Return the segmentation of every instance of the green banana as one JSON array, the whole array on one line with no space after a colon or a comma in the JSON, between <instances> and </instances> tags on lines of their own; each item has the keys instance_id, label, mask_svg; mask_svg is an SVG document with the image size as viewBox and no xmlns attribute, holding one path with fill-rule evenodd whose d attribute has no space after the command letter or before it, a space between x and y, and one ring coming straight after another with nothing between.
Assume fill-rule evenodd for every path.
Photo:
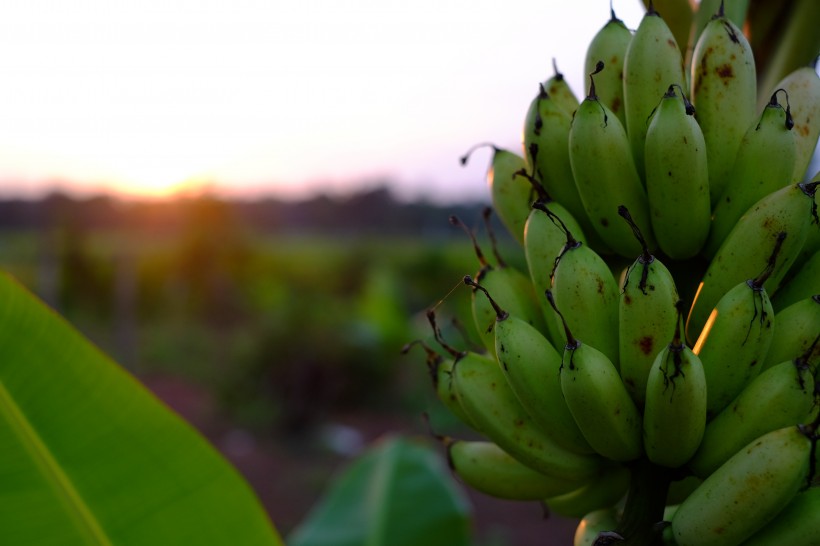
<instances>
[{"instance_id":1,"label":"green banana","mask_svg":"<svg viewBox=\"0 0 820 546\"><path fill-rule=\"evenodd\" d=\"M495 336L495 353L504 376L523 407L545 434L562 447L578 453L595 453L584 438L563 398L560 380L561 356L538 330L519 318L501 309L485 288L467 276L463 281L475 289L483 292L496 313Z\"/></svg>"},{"instance_id":2,"label":"green banana","mask_svg":"<svg viewBox=\"0 0 820 546\"><path fill-rule=\"evenodd\" d=\"M556 258L560 253L566 240L565 229L577 235L581 242L585 240L582 230L573 217L559 203L540 200L534 206L526 225L524 243L525 256L531 281L544 316L547 336L554 347L563 347L564 341L563 332L560 328L555 313L547 301L544 293L551 285L552 272Z\"/></svg>"},{"instance_id":3,"label":"green banana","mask_svg":"<svg viewBox=\"0 0 820 546\"><path fill-rule=\"evenodd\" d=\"M810 466L810 457L815 441L810 438L815 433L811 427L788 426L768 433L753 441L739 451L704 481L678 508L671 521L672 534L677 546L724 546L741 543L766 526L798 492L806 484Z\"/></svg>"},{"instance_id":4,"label":"green banana","mask_svg":"<svg viewBox=\"0 0 820 546\"><path fill-rule=\"evenodd\" d=\"M619 361L618 354L618 286L609 268L601 257L587 246L577 240L563 225L565 230L566 242L560 253L555 259L551 279L551 291L558 307L563 310L564 316L569 326L576 334L605 355L616 366ZM562 319L556 315L557 325L561 325Z\"/></svg>"},{"instance_id":5,"label":"green banana","mask_svg":"<svg viewBox=\"0 0 820 546\"><path fill-rule=\"evenodd\" d=\"M787 106L785 110L777 100L778 90L772 95L759 120L750 127L742 139L732 168L727 179L723 193L713 209L713 219L710 234L703 252L707 256L713 256L738 220L746 211L762 198L789 184L795 163L795 135L792 129L794 124L786 96Z\"/></svg>"},{"instance_id":6,"label":"green banana","mask_svg":"<svg viewBox=\"0 0 820 546\"><path fill-rule=\"evenodd\" d=\"M487 180L493 205L502 223L509 232L518 242L523 244L523 235L525 223L530 211L530 205L533 200L533 193L531 185L524 179L515 176L516 172L526 168L526 159L510 151L499 148L489 143L480 143L469 150L460 159L461 165L466 165L472 153L477 149L483 147L492 147L493 153L490 167L487 174Z\"/></svg>"},{"instance_id":7,"label":"green banana","mask_svg":"<svg viewBox=\"0 0 820 546\"><path fill-rule=\"evenodd\" d=\"M816 546L820 532L820 487L812 487L797 494L782 511L763 528L742 544L742 546Z\"/></svg>"},{"instance_id":8,"label":"green banana","mask_svg":"<svg viewBox=\"0 0 820 546\"><path fill-rule=\"evenodd\" d=\"M764 284L774 270L778 256L787 237L785 232L780 232L765 268L757 277L738 284L730 290L718 301L692 350L701 360L705 372L707 387L707 412L710 417L715 415L734 399L748 382L761 373L763 361L773 338L773 310Z\"/></svg>"},{"instance_id":9,"label":"green banana","mask_svg":"<svg viewBox=\"0 0 820 546\"><path fill-rule=\"evenodd\" d=\"M577 527L573 539L573 546L593 546L600 533L613 531L618 525L619 514L617 509L613 507L606 508L595 510L585 515Z\"/></svg>"},{"instance_id":10,"label":"green banana","mask_svg":"<svg viewBox=\"0 0 820 546\"><path fill-rule=\"evenodd\" d=\"M594 71L599 60L603 61L606 69L602 71L596 83L599 100L611 110L626 127L626 120L624 110L624 62L627 49L632 39L632 34L623 21L618 18L612 8L610 20L595 34L587 49L584 66L584 73L588 74Z\"/></svg>"},{"instance_id":11,"label":"green banana","mask_svg":"<svg viewBox=\"0 0 820 546\"><path fill-rule=\"evenodd\" d=\"M777 265L766 283L766 289L769 294L774 294L785 274L799 253L807 234L809 226L817 217L814 195L819 182L787 186L763 198L741 217L711 261L697 290L687 321L687 340L696 339L718 300L732 287L756 275L766 263L770 247L760 242L768 241L779 232L786 232L788 236L782 247Z\"/></svg>"},{"instance_id":12,"label":"green banana","mask_svg":"<svg viewBox=\"0 0 820 546\"><path fill-rule=\"evenodd\" d=\"M778 291L773 298L772 302L776 311L780 311L800 301L820 292L820 250L818 250L805 261L793 275ZM813 229L817 226L811 226Z\"/></svg>"},{"instance_id":13,"label":"green banana","mask_svg":"<svg viewBox=\"0 0 820 546\"><path fill-rule=\"evenodd\" d=\"M528 276L503 261L493 245L498 266L494 267L486 260L476 240L473 232L456 216L450 216L450 223L463 229L471 239L475 253L480 265L476 278L495 294L497 301L512 313L533 325L543 332L547 331L542 312L537 302L533 286ZM494 355L495 345L493 330L496 314L486 298L477 297L474 292L471 302L474 322L482 343L490 353ZM490 209L485 209L485 220L488 216Z\"/></svg>"},{"instance_id":14,"label":"green banana","mask_svg":"<svg viewBox=\"0 0 820 546\"><path fill-rule=\"evenodd\" d=\"M625 208L618 211L633 228L644 251L627 270L618 301L619 371L623 382L635 402L642 408L645 399L647 378L659 349L669 341L675 332L678 318L676 307L679 298L671 273L647 248L640 231Z\"/></svg>"},{"instance_id":15,"label":"green banana","mask_svg":"<svg viewBox=\"0 0 820 546\"><path fill-rule=\"evenodd\" d=\"M747 14L749 8L750 0L701 0L695 10L689 38L688 56L690 63L694 48L699 38L709 21L720 11L739 28L743 27Z\"/></svg>"},{"instance_id":16,"label":"green banana","mask_svg":"<svg viewBox=\"0 0 820 546\"><path fill-rule=\"evenodd\" d=\"M651 248L655 247L649 217L648 199L633 159L628 138L621 122L597 97L593 76L603 68L603 62L598 62L597 71L590 74L590 90L588 95L575 113L569 134L569 151L572 171L585 209L594 229L607 246L616 253L630 258L640 253L640 247L631 235L628 227L616 217L618 205L624 205L630 210Z\"/></svg>"},{"instance_id":17,"label":"green banana","mask_svg":"<svg viewBox=\"0 0 820 546\"><path fill-rule=\"evenodd\" d=\"M422 341L417 341L406 345L401 351L406 354L412 346L418 344L425 350L427 357L426 362L437 398L441 401L444 406L463 423L474 430L480 432L478 427L464 411L451 387L451 375L456 356L448 360L434 351ZM426 316L436 332L434 313L431 309Z\"/></svg>"},{"instance_id":18,"label":"green banana","mask_svg":"<svg viewBox=\"0 0 820 546\"><path fill-rule=\"evenodd\" d=\"M570 88L563 75L558 69L555 59L553 57L553 75L542 84L548 95L562 108L568 113L572 115L577 109L580 103L578 99Z\"/></svg>"},{"instance_id":19,"label":"green banana","mask_svg":"<svg viewBox=\"0 0 820 546\"><path fill-rule=\"evenodd\" d=\"M775 334L763 365L763 370L793 358L804 353L811 345L814 338L820 330L820 292L810 297L798 301L775 314L774 320ZM809 355L809 362L820 366L820 349Z\"/></svg>"},{"instance_id":20,"label":"green banana","mask_svg":"<svg viewBox=\"0 0 820 546\"><path fill-rule=\"evenodd\" d=\"M820 77L808 66L782 77L820 36L815 30L818 0L789 0L782 5L764 0L700 0L643 0L649 10L634 34L613 13L585 52L589 91L581 104L558 71L530 97L519 155L501 157L488 176L495 206L504 224L523 248L527 276L503 263L490 230L495 260L480 257L477 281L464 277L472 289L474 319L490 358L448 348L434 331L447 353L424 348L438 397L483 437L482 442L458 444L466 452L492 452L467 460L463 483L506 499L541 499L548 511L584 520L576 538L584 544L737 545L769 533L763 528L779 526L768 542L788 540L801 523L785 509L800 487L820 487L820 453L816 449L820 417L820 218L817 213L819 177L803 182L820 130ZM817 543L817 530L806 524L795 542ZM539 487L544 482L551 487L577 487L549 496ZM597 506L610 506L595 517L586 518ZM806 507L800 517L818 520ZM632 220L623 224L614 212ZM587 527L607 521L594 532Z\"/></svg>"},{"instance_id":21,"label":"green banana","mask_svg":"<svg viewBox=\"0 0 820 546\"><path fill-rule=\"evenodd\" d=\"M785 361L763 372L748 384L732 402L709 422L700 445L688 466L695 475L705 479L733 455L754 439L779 428L804 422L810 417L815 401L815 381L805 355L793 360Z\"/></svg>"},{"instance_id":22,"label":"green banana","mask_svg":"<svg viewBox=\"0 0 820 546\"><path fill-rule=\"evenodd\" d=\"M582 480L598 473L602 460L595 456L577 454L562 448L541 430L522 406L507 382L498 363L494 359L469 352L455 362L452 373L453 389L464 411L478 426L484 435L517 460L531 468L546 475L569 480Z\"/></svg>"},{"instance_id":23,"label":"green banana","mask_svg":"<svg viewBox=\"0 0 820 546\"><path fill-rule=\"evenodd\" d=\"M691 99L697 109L696 117L703 132L707 150L711 199L714 206L722 193L743 136L756 117L756 73L753 53L747 40L738 27L725 15L722 2L720 10L705 26L695 46L691 67Z\"/></svg>"},{"instance_id":24,"label":"green banana","mask_svg":"<svg viewBox=\"0 0 820 546\"><path fill-rule=\"evenodd\" d=\"M688 43L693 19L693 5L687 0L643 0L643 5L650 10L650 5L663 16L674 36L677 43L681 49L681 53L686 53L685 49Z\"/></svg>"},{"instance_id":25,"label":"green banana","mask_svg":"<svg viewBox=\"0 0 820 546\"><path fill-rule=\"evenodd\" d=\"M626 128L635 164L643 180L645 169L644 157L647 128L647 121L659 99L667 90L670 85L684 86L686 82L682 55L674 36L664 20L650 2L650 7L642 19L628 47L624 61L623 78Z\"/></svg>"},{"instance_id":26,"label":"green banana","mask_svg":"<svg viewBox=\"0 0 820 546\"><path fill-rule=\"evenodd\" d=\"M709 179L705 142L701 129L694 117L694 108L681 91L679 101L674 85L670 85L651 117L646 133L645 150L645 175L652 227L661 250L673 259L683 259L695 256L701 249L709 234L711 218Z\"/></svg>"},{"instance_id":27,"label":"green banana","mask_svg":"<svg viewBox=\"0 0 820 546\"><path fill-rule=\"evenodd\" d=\"M615 366L606 355L592 346L575 338L553 299L552 293L548 291L546 296L562 320L567 338L562 360L561 377L562 392L572 414L586 439L596 452L609 459L621 462L637 459L642 453L641 428L641 415L622 382Z\"/></svg>"},{"instance_id":28,"label":"green banana","mask_svg":"<svg viewBox=\"0 0 820 546\"><path fill-rule=\"evenodd\" d=\"M683 465L693 456L701 442L706 424L707 384L703 366L698 356L683 343L682 306L678 306L680 316L672 341L659 352L650 370L646 385L646 401L644 409L643 428L644 449L650 461L664 467L677 468Z\"/></svg>"},{"instance_id":29,"label":"green banana","mask_svg":"<svg viewBox=\"0 0 820 546\"><path fill-rule=\"evenodd\" d=\"M803 181L805 175L820 136L820 77L813 66L804 66L793 71L780 81L775 87L785 89L791 100L794 125L796 156L791 182L796 183Z\"/></svg>"},{"instance_id":30,"label":"green banana","mask_svg":"<svg viewBox=\"0 0 820 546\"><path fill-rule=\"evenodd\" d=\"M615 506L626 495L630 480L630 472L625 466L617 465L612 467L604 468L601 473L574 490L557 495L549 496L544 500L550 512L569 518L581 518L594 510L603 509Z\"/></svg>"},{"instance_id":31,"label":"green banana","mask_svg":"<svg viewBox=\"0 0 820 546\"><path fill-rule=\"evenodd\" d=\"M542 474L521 463L506 452L495 443L481 440L467 441L444 437L443 441L447 451L448 464L462 482L470 487L483 493L501 499L525 501L538 501L550 496L563 494L578 487L579 482Z\"/></svg>"},{"instance_id":32,"label":"green banana","mask_svg":"<svg viewBox=\"0 0 820 546\"><path fill-rule=\"evenodd\" d=\"M586 213L573 177L568 148L568 142L572 116L547 93L543 85L539 85L539 95L532 101L526 115L523 134L524 152L533 172L532 178L525 175L536 188L539 180L543 191L538 193L539 200L561 203L582 227L585 233L593 236L591 243L596 248L604 249L603 242L598 238Z\"/></svg>"}]
</instances>

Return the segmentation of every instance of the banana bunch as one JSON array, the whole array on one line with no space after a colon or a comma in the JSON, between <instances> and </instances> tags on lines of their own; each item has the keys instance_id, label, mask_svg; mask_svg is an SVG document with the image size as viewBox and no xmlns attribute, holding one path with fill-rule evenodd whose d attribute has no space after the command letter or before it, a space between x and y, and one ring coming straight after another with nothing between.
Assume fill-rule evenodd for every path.
<instances>
[{"instance_id":1,"label":"banana bunch","mask_svg":"<svg viewBox=\"0 0 820 546\"><path fill-rule=\"evenodd\" d=\"M480 268L467 277L477 338L460 350L444 341L432 308L427 314L441 352L422 342L438 398L480 439L444 439L450 466L463 483L496 498L544 502L552 513L581 519L574 544L697 545L820 544L820 480L816 476L820 419L820 225L816 206L820 174L806 173L820 134L820 78L811 63L820 51L820 2L704 1L693 9L688 0L651 1L638 29L631 31L613 13L588 47L584 69L589 79L585 98L578 100L559 72L540 83L525 115L521 152L494 147L488 178L495 212L521 250L526 271L507 264L499 254L487 213L484 218L493 246L494 261L483 254L473 230L453 218L470 235ZM766 14L776 12L792 28L814 29L770 43L774 30L764 25ZM770 42L751 41L742 29L760 29Z\"/></svg>"}]
</instances>

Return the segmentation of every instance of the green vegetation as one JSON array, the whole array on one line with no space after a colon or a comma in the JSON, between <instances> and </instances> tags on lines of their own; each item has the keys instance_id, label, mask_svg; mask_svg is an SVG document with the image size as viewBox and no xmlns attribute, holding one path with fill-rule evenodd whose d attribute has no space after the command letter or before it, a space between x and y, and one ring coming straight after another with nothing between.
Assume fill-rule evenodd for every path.
<instances>
[{"instance_id":1,"label":"green vegetation","mask_svg":"<svg viewBox=\"0 0 820 546\"><path fill-rule=\"evenodd\" d=\"M267 227L248 212L253 205L222 201L206 196L148 207L144 204L123 205L123 218L114 223L105 212L113 206L108 200L64 201L53 225L0 233L0 263L136 376L173 375L193 380L213 393L232 422L265 435L280 433L301 434L339 410L368 407L418 415L430 402L429 379L418 358L403 357L399 350L410 340L431 335L423 314L469 271L463 264L478 264L465 234L447 225L447 209L394 203L378 191L372 193L401 220L386 237L374 226L360 225L358 232L332 229L339 219L357 209L349 203L315 200L313 214L305 203L271 206L284 219L297 210L313 218L323 209L326 225L292 232L287 223L298 225L299 219L277 222L278 229ZM411 226L421 224L417 218L437 215L442 226L427 238L416 237ZM469 309L469 290L461 287L446 299L453 316Z\"/></svg>"}]
</instances>

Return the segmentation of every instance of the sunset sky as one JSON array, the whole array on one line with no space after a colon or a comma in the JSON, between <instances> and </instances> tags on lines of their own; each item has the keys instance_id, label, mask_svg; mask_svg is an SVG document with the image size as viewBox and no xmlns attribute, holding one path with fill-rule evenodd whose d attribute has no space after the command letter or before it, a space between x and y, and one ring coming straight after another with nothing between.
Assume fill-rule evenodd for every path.
<instances>
[{"instance_id":1,"label":"sunset sky","mask_svg":"<svg viewBox=\"0 0 820 546\"><path fill-rule=\"evenodd\" d=\"M231 195L279 194L299 197L319 190L334 193L384 179L394 180L400 196L428 195L449 201L483 198L489 150L478 152L467 167L460 167L458 157L476 142L487 141L518 149L524 112L542 80L551 75L553 56L578 96L584 96L582 66L586 44L609 17L609 0L564 1L524 0L502 3L486 0L231 0L55 1L3 2L0 22L0 195L38 195L59 185L80 195L106 189L141 195L159 195L205 183ZM640 0L614 0L614 11L633 29L644 13Z\"/></svg>"}]
</instances>

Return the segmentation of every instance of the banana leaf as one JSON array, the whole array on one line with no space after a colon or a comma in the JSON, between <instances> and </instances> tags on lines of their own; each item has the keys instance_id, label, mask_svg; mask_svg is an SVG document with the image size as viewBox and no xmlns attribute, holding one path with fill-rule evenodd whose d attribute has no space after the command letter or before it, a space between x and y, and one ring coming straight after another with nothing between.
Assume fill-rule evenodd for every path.
<instances>
[{"instance_id":1,"label":"banana leaf","mask_svg":"<svg viewBox=\"0 0 820 546\"><path fill-rule=\"evenodd\" d=\"M470 509L461 490L457 487L441 458L429 447L402 437L386 437L356 460L336 479L320 501L287 539L288 546L466 546L470 544Z\"/></svg>"},{"instance_id":2,"label":"banana leaf","mask_svg":"<svg viewBox=\"0 0 820 546\"><path fill-rule=\"evenodd\" d=\"M56 314L5 273L0 273L0 543L17 546L178 545L283 545L250 487L238 473L203 437Z\"/></svg>"}]
</instances>

